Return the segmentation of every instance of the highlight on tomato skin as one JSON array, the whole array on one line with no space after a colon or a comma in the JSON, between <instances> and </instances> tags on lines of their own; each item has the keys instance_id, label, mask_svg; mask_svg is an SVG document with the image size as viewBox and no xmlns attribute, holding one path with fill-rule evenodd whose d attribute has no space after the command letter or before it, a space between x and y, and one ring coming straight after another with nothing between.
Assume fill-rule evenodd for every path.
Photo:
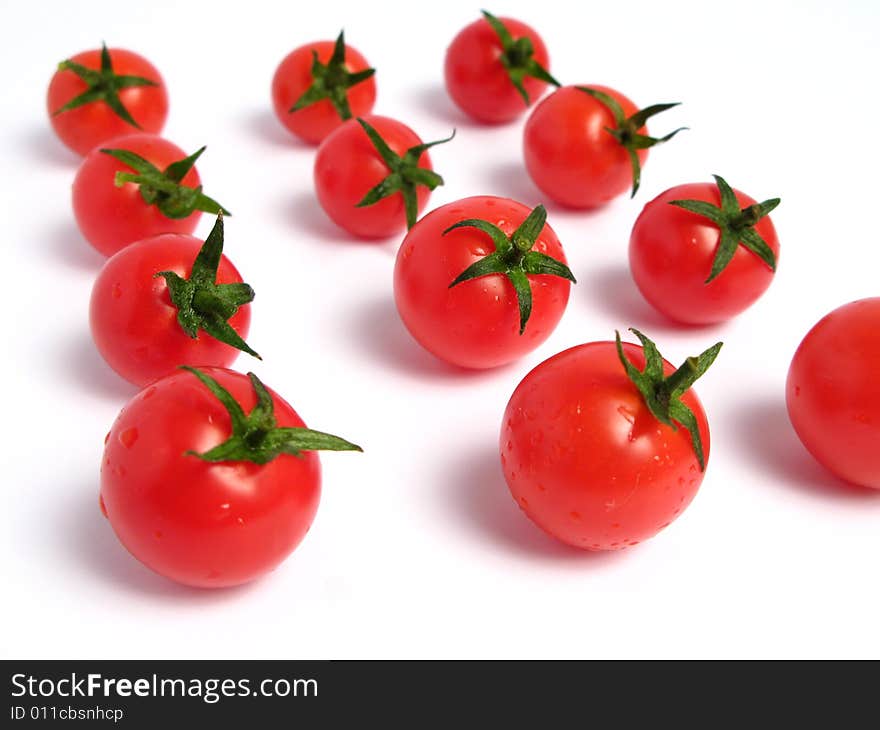
<instances>
[{"instance_id":1,"label":"highlight on tomato skin","mask_svg":"<svg viewBox=\"0 0 880 730\"><path fill-rule=\"evenodd\" d=\"M435 356L454 366L472 369L486 369L506 364L535 349L552 334L567 306L573 276L567 265L562 245L547 220L543 205L532 209L512 199L478 195L441 206L420 219L403 240L397 256L394 273L394 298L400 318L414 339ZM513 236L525 226L528 230L523 236ZM511 243L511 236L519 241L519 249Z\"/></svg>"},{"instance_id":2,"label":"highlight on tomato skin","mask_svg":"<svg viewBox=\"0 0 880 730\"><path fill-rule=\"evenodd\" d=\"M502 470L511 494L526 516L554 538L575 547L593 551L621 550L649 539L675 521L693 500L703 480L710 449L709 426L703 406L692 389L678 395L675 383L691 359L678 370L666 360L656 359L651 389L666 381L680 403L669 423L662 423L622 365L621 356L635 369L649 373L643 346L608 341L587 343L564 351L539 364L518 384L504 412L499 443ZM700 370L705 371L720 349L720 342L701 355ZM691 427L686 428L677 420L685 407L690 413Z\"/></svg>"},{"instance_id":3,"label":"highlight on tomato skin","mask_svg":"<svg viewBox=\"0 0 880 730\"><path fill-rule=\"evenodd\" d=\"M294 409L276 393L262 385L254 375L247 376L222 368L181 369L145 387L121 410L106 439L101 468L100 506L121 543L135 558L155 572L177 582L194 587L215 588L234 586L254 580L277 568L304 539L317 512L321 489L321 468L316 449L360 451L357 446L332 435L309 430Z\"/></svg>"},{"instance_id":4,"label":"highlight on tomato skin","mask_svg":"<svg viewBox=\"0 0 880 730\"><path fill-rule=\"evenodd\" d=\"M849 483L866 488L880 489L880 391L877 378L877 364L880 360L880 296L855 301L839 307L821 319L805 336L793 356L786 381L786 405L793 428L809 453L832 474Z\"/></svg>"},{"instance_id":5,"label":"highlight on tomato skin","mask_svg":"<svg viewBox=\"0 0 880 730\"><path fill-rule=\"evenodd\" d=\"M169 103L166 85L159 72L145 57L126 49L105 47L76 54L62 62L51 78L47 91L46 107L53 130L64 144L79 155L84 156L97 146L109 140L123 135L140 132L160 134L167 119ZM116 76L126 77L112 85L101 85L102 63L105 69L103 77Z\"/></svg>"}]
</instances>

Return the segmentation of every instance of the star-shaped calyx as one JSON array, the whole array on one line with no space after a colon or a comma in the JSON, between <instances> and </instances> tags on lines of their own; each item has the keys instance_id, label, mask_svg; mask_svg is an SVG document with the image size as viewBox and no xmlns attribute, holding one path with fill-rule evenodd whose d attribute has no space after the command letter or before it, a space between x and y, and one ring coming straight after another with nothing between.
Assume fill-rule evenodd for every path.
<instances>
[{"instance_id":1,"label":"star-shaped calyx","mask_svg":"<svg viewBox=\"0 0 880 730\"><path fill-rule=\"evenodd\" d=\"M679 102L655 104L638 111L627 118L618 101L609 94L592 88L578 86L577 89L591 96L608 108L615 121L615 128L606 127L605 131L612 135L625 149L631 162L633 183L630 197L634 197L640 186L641 166L637 152L668 141L681 131L685 131L688 127L681 127L662 137L657 138L638 133L645 125L648 119L657 114L679 105Z\"/></svg>"},{"instance_id":2,"label":"star-shaped calyx","mask_svg":"<svg viewBox=\"0 0 880 730\"><path fill-rule=\"evenodd\" d=\"M372 205L380 200L397 192L401 193L404 201L408 230L415 224L418 213L416 186L421 184L431 190L444 184L443 178L434 171L420 167L418 163L423 153L431 147L451 141L455 135L455 131L447 138L411 147L401 156L394 152L376 130L362 118L356 119L367 135L375 149L390 171L389 175L370 190L366 194L356 207L364 207Z\"/></svg>"},{"instance_id":3,"label":"star-shaped calyx","mask_svg":"<svg viewBox=\"0 0 880 730\"><path fill-rule=\"evenodd\" d=\"M111 57L106 44L102 44L100 70L91 69L69 59L58 64L58 71L70 70L89 86L86 90L51 113L55 116L67 111L92 103L102 101L118 116L127 123L140 130L140 126L120 100L119 91L129 87L159 86L157 82L146 78L132 75L119 75L114 72Z\"/></svg>"},{"instance_id":4,"label":"star-shaped calyx","mask_svg":"<svg viewBox=\"0 0 880 730\"><path fill-rule=\"evenodd\" d=\"M445 229L443 236L453 230L466 227L475 228L489 235L495 247L495 251L475 262L461 273L449 286L449 289L465 281L493 274L501 274L507 277L513 286L517 297L520 317L520 336L524 332L531 313L532 305L531 283L527 275L545 275L558 276L576 284L575 278L567 265L543 253L532 250L545 226L547 214L543 205L538 205L510 236L493 223L480 219L465 219Z\"/></svg>"},{"instance_id":5,"label":"star-shaped calyx","mask_svg":"<svg viewBox=\"0 0 880 730\"><path fill-rule=\"evenodd\" d=\"M321 62L316 51L312 50L313 58L311 71L312 83L288 111L293 113L325 99L330 101L342 120L352 119L352 114L347 95L348 89L366 80L375 74L375 69L371 68L352 73L345 65L345 43L343 29L336 40L331 57L326 64Z\"/></svg>"},{"instance_id":6,"label":"star-shaped calyx","mask_svg":"<svg viewBox=\"0 0 880 730\"><path fill-rule=\"evenodd\" d=\"M153 276L165 278L172 302L178 310L177 321L189 337L196 339L200 329L218 340L260 359L259 355L246 343L228 322L241 306L252 301L255 295L254 290L246 283L216 284L216 278L224 244L223 219L222 212L192 265L189 278L183 278L172 271L161 271Z\"/></svg>"},{"instance_id":7,"label":"star-shaped calyx","mask_svg":"<svg viewBox=\"0 0 880 730\"><path fill-rule=\"evenodd\" d=\"M525 36L515 39L501 20L487 11L483 10L482 14L497 36L502 48L500 60L514 86L528 107L532 102L524 86L523 81L526 77L533 77L559 88L560 83L539 63L534 58L534 47L531 39Z\"/></svg>"},{"instance_id":8,"label":"star-shaped calyx","mask_svg":"<svg viewBox=\"0 0 880 730\"><path fill-rule=\"evenodd\" d=\"M623 350L620 333L616 331L616 345L619 358L628 376L641 394L649 410L661 422L675 429L678 423L688 431L701 470L705 470L705 457L696 417L690 409L680 398L707 371L721 350L723 343L718 342L698 356L687 358L683 365L669 376L665 376L663 359L654 342L635 328L629 329L641 342L645 359L645 368L639 371L626 356Z\"/></svg>"},{"instance_id":9,"label":"star-shaped calyx","mask_svg":"<svg viewBox=\"0 0 880 730\"><path fill-rule=\"evenodd\" d=\"M181 367L196 376L221 403L230 416L232 432L228 439L204 453L187 450L186 455L197 457L210 462L249 461L259 465L265 465L284 453L298 457L304 451L328 450L333 451L362 451L361 447L336 436L302 427L278 427L274 413L274 405L271 395L254 373L248 373L257 401L251 412L246 414L236 399L212 377L190 366Z\"/></svg>"},{"instance_id":10,"label":"star-shaped calyx","mask_svg":"<svg viewBox=\"0 0 880 730\"><path fill-rule=\"evenodd\" d=\"M206 148L204 146L190 156L172 163L163 170L159 170L156 166L136 153L123 149L100 149L102 153L109 155L131 168L134 172L116 172L114 182L118 188L128 183L137 184L142 198L147 205L155 205L167 218L174 219L185 218L197 210L209 213L231 215L228 211L213 199L203 194L201 185L195 188L182 185L181 181L191 169Z\"/></svg>"},{"instance_id":11,"label":"star-shaped calyx","mask_svg":"<svg viewBox=\"0 0 880 730\"><path fill-rule=\"evenodd\" d=\"M781 202L780 198L769 199L740 209L735 192L721 176L713 175L719 191L721 206L716 206L706 201L696 200L680 200L670 201L671 204L709 219L720 228L720 237L710 273L705 283L709 283L723 271L733 258L740 244L759 257L772 271L776 271L776 255L767 243L754 228L757 222L774 210Z\"/></svg>"}]
</instances>

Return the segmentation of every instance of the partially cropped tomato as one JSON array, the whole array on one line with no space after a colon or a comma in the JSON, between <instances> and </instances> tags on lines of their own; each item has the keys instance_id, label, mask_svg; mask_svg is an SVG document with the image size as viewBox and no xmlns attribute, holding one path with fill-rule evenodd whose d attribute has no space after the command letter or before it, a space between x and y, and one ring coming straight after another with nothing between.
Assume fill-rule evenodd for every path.
<instances>
[{"instance_id":1,"label":"partially cropped tomato","mask_svg":"<svg viewBox=\"0 0 880 730\"><path fill-rule=\"evenodd\" d=\"M199 175L194 165L204 148L188 156L174 144L155 135L135 134L110 140L106 147L93 149L81 164L73 184L73 208L77 224L84 237L100 252L109 256L135 241L163 233L192 234L203 212L228 213L222 206L202 193Z\"/></svg>"},{"instance_id":2,"label":"partially cropped tomato","mask_svg":"<svg viewBox=\"0 0 880 730\"><path fill-rule=\"evenodd\" d=\"M448 140L425 143L405 124L387 117L370 115L345 123L327 137L321 145L315 158L314 179L318 200L327 214L336 224L356 236L367 238L382 238L392 236L413 225L426 204L431 191L444 181L434 172L427 149Z\"/></svg>"},{"instance_id":3,"label":"partially cropped tomato","mask_svg":"<svg viewBox=\"0 0 880 730\"><path fill-rule=\"evenodd\" d=\"M542 205L532 210L514 200L480 195L447 204L426 215L408 233L399 250L394 273L394 295L399 315L414 338L426 349L451 364L469 368L489 368L505 364L535 349L551 334L561 318L568 301L570 284L575 279L566 264L563 249L555 233L546 222L546 212Z\"/></svg>"},{"instance_id":4,"label":"partially cropped tomato","mask_svg":"<svg viewBox=\"0 0 880 730\"><path fill-rule=\"evenodd\" d=\"M163 129L168 113L168 97L164 81L155 67L142 56L124 49L109 49L105 47L99 50L86 51L60 63L49 84L47 95L47 107L53 128L64 144L81 155L85 155L97 145L119 136L139 131L157 134Z\"/></svg>"},{"instance_id":5,"label":"partially cropped tomato","mask_svg":"<svg viewBox=\"0 0 880 730\"><path fill-rule=\"evenodd\" d=\"M93 340L102 356L115 371L134 384L142 386L184 364L226 367L232 364L241 350L259 357L245 342L250 324L250 302L254 296L253 289L245 283L232 263L223 254L223 218L219 218L206 242L192 236L180 234L164 234L131 244L108 260L94 282L90 306L90 323Z\"/></svg>"},{"instance_id":6,"label":"partially cropped tomato","mask_svg":"<svg viewBox=\"0 0 880 730\"><path fill-rule=\"evenodd\" d=\"M876 370L880 361L880 298L870 298L853 302L836 309L817 323L804 338L794 355L787 378L786 398L789 417L800 439L812 455L825 467L840 478L860 486L880 489L880 387Z\"/></svg>"},{"instance_id":7,"label":"partially cropped tomato","mask_svg":"<svg viewBox=\"0 0 880 730\"><path fill-rule=\"evenodd\" d=\"M488 123L506 123L520 116L544 91L548 84L559 85L548 72L549 60L547 49L540 36L528 25L512 18L498 18L483 10L483 17L462 29L447 49L444 68L446 88L453 101L466 113L477 120Z\"/></svg>"},{"instance_id":8,"label":"partially cropped tomato","mask_svg":"<svg viewBox=\"0 0 880 730\"><path fill-rule=\"evenodd\" d=\"M658 352L651 341L634 330L644 346L619 342L594 342L565 350L537 366L519 383L506 408L500 438L501 464L511 494L528 517L552 536L575 547L591 550L616 550L631 546L655 535L678 517L694 497L702 481L709 452L709 431L703 407L689 386L710 366L721 347L720 343L675 370Z\"/></svg>"},{"instance_id":9,"label":"partially cropped tomato","mask_svg":"<svg viewBox=\"0 0 880 730\"><path fill-rule=\"evenodd\" d=\"M358 51L344 42L344 34L340 33L336 41L324 41L309 43L294 50L284 58L278 67L273 78L271 91L274 109L279 120L292 134L310 144L318 144L332 131L349 119L367 114L372 110L376 96L374 70Z\"/></svg>"},{"instance_id":10,"label":"partially cropped tomato","mask_svg":"<svg viewBox=\"0 0 880 730\"><path fill-rule=\"evenodd\" d=\"M107 436L101 468L101 507L121 542L132 555L154 571L173 580L196 587L226 587L248 582L276 568L300 543L314 519L320 498L320 463L315 450L360 450L357 446L334 436L309 430L290 405L256 378L220 368L187 369L170 374L141 391L122 409Z\"/></svg>"},{"instance_id":11,"label":"partially cropped tomato","mask_svg":"<svg viewBox=\"0 0 880 730\"><path fill-rule=\"evenodd\" d=\"M779 243L774 226L768 215L780 202L778 198L759 203L743 193L730 187L723 178L716 176L716 184L700 183L680 185L666 191L647 204L636 221L630 238L629 253L630 268L635 282L646 299L660 312L677 321L692 324L709 324L727 320L749 307L768 287L773 279L779 253Z\"/></svg>"},{"instance_id":12,"label":"partially cropped tomato","mask_svg":"<svg viewBox=\"0 0 880 730\"><path fill-rule=\"evenodd\" d=\"M641 169L647 158L649 148L672 138L680 129L660 138L649 137L645 125L647 119L677 104L658 104L640 110L624 95L608 86L564 86L544 99L534 110L527 121L524 132L524 154L526 167L533 181L545 194L558 203L575 208L594 208L606 203L630 189L633 196L637 192L641 178Z\"/></svg>"}]
</instances>

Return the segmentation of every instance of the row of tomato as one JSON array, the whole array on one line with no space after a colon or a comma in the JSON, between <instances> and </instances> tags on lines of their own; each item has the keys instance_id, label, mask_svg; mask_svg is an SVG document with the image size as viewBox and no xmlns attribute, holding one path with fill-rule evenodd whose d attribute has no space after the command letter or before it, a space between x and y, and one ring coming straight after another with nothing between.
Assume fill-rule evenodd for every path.
<instances>
[{"instance_id":1,"label":"row of tomato","mask_svg":"<svg viewBox=\"0 0 880 730\"><path fill-rule=\"evenodd\" d=\"M124 377L145 388L125 407L109 433L102 468L102 506L126 548L156 571L189 584L216 586L243 582L277 565L303 537L317 509L320 480L316 449L357 450L345 439L307 429L291 407L255 378L226 370L240 351L259 357L246 341L253 292L223 253L223 206L203 192L192 156L158 136L167 114L167 95L159 73L136 53L104 49L65 60L50 84L48 105L60 139L86 156L74 180L74 214L84 237L109 258L93 287L90 318L94 341L107 362ZM483 196L452 202L419 219L431 190L444 181L431 165L427 144L397 120L370 114L376 94L373 68L341 36L334 42L311 43L287 55L275 74L271 92L278 117L293 134L320 146L314 162L317 200L336 223L358 237L388 237L408 227L394 270L394 296L401 318L415 339L435 355L456 365L477 368L498 366L531 351L550 335L564 312L574 278L542 205L532 210L510 199ZM618 549L650 537L680 514L697 492L710 450L705 412L690 388L714 361L721 343L673 368L645 335L633 329L640 343L596 342L558 354L527 375L508 404L501 436L501 457L510 490L529 517L557 538L587 549ZM450 97L478 120L499 123L519 116L550 84L560 87L536 106L525 127L525 167L547 197L570 206L594 207L638 184L648 148L675 136L649 137L645 121L673 104L637 108L614 89L598 86L558 86L540 37L524 23L486 14L452 40L444 68ZM780 248L769 214L780 200L757 202L715 176L715 184L678 185L647 204L635 223L629 248L632 277L648 301L674 320L705 323L726 320L751 304L771 282ZM863 320L876 341L877 299L851 305L818 325L799 350L790 375L788 403L796 429L812 452L845 479L880 487L880 468L865 445L876 435L869 394L867 418L849 418L854 395L866 387ZM205 242L191 236L201 211L218 215Z\"/></svg>"}]
</instances>

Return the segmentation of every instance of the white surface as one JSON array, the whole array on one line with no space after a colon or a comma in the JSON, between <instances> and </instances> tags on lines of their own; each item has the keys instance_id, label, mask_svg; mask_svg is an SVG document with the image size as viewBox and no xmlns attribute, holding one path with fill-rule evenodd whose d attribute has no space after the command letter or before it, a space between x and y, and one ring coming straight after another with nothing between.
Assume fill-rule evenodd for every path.
<instances>
[{"instance_id":1,"label":"white surface","mask_svg":"<svg viewBox=\"0 0 880 730\"><path fill-rule=\"evenodd\" d=\"M444 50L454 33L477 17L478 3L314 2L307 16L289 3L282 18L270 3L55 3L3 3L0 54L4 75L1 142L6 350L3 437L4 538L0 649L4 657L340 658L345 657L878 657L880 494L843 487L813 464L789 428L783 405L783 382L794 347L816 319L845 301L879 294L876 189L880 6L873 2L737 2L725 7L704 2L536 3L507 0L490 8L534 24L550 47L553 72L564 81L612 84L641 104L680 99L684 104L653 122L658 134L686 123L693 129L651 154L640 195L589 215L549 209L578 281L559 329L540 350L507 368L473 375L450 371L418 348L399 324L390 293L396 241L374 246L350 241L326 219L312 197L312 150L293 141L272 116L268 87L277 62L296 45L346 29L347 37L378 68L378 112L398 117L428 140L458 129L456 141L431 153L448 184L435 193L431 206L479 192L510 195L532 205L541 201L520 163L521 122L499 128L473 126L452 108L441 86ZM132 389L105 367L88 339L87 306L91 283L103 260L78 236L68 193L78 160L56 141L46 119L43 96L55 63L102 40L146 54L166 77L172 104L165 135L188 150L209 145L199 168L207 190L236 212L227 224L227 252L257 292L250 340L266 358L256 371L312 424L363 443L365 455L324 455L324 493L316 524L300 548L274 575L244 589L216 592L187 591L153 575L126 554L97 510L97 472L104 434ZM653 540L623 554L582 554L554 543L523 517L507 492L497 464L496 436L507 398L527 370L557 351L632 325L645 329L676 362L720 338L727 342L717 364L698 386L712 426L712 458L701 492L684 516ZM627 277L626 248L630 226L644 203L673 183L707 179L715 171L756 197L783 197L774 217L782 243L781 269L767 296L737 320L714 330L677 330L647 309Z\"/></svg>"}]
</instances>

